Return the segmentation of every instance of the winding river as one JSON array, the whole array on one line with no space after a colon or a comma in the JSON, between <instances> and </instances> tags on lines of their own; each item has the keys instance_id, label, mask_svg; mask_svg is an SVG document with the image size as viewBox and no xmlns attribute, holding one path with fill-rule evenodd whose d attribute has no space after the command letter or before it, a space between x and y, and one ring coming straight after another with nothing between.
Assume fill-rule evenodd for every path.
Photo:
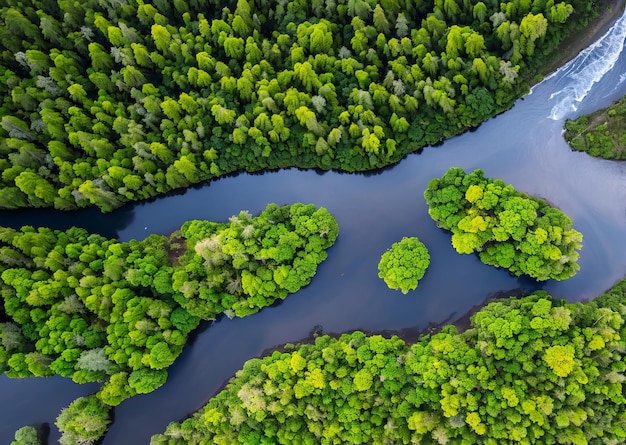
<instances>
[{"instance_id":1,"label":"winding river","mask_svg":"<svg viewBox=\"0 0 626 445\"><path fill-rule=\"evenodd\" d=\"M204 328L171 368L168 382L156 392L127 400L115 410L115 421L105 439L104 445L147 444L151 435L164 430L169 421L181 419L203 405L246 360L274 346L306 337L315 325L322 325L324 332L402 330L455 319L494 293L518 289L545 289L554 296L572 301L589 300L615 283L626 271L626 163L601 160L571 151L562 136L563 120L607 105L626 93L626 55L622 50L626 32L626 17L622 17L604 37L533 89L510 110L467 133L410 156L396 166L371 174L348 174L291 169L257 175L242 174L103 215L92 209L71 213L48 211L0 212L1 224L16 227L26 224L64 228L75 225L123 240L170 232L189 219L225 220L243 208L257 214L268 203L310 202L328 208L338 220L341 235L311 285L276 306L244 319L223 319ZM430 178L442 175L451 166L461 166L467 171L481 167L489 177L500 177L520 190L543 197L566 212L584 236L579 273L568 281L539 283L484 265L474 256L456 254L450 244L449 234L439 229L429 217L422 194ZM55 443L59 436L53 423L59 411L76 397L94 392L97 385L77 385L63 378L11 380L0 376L0 443L8 443L15 430L23 425L46 422L53 426L49 443ZM433 260L418 289L406 295L388 289L377 276L377 263L382 252L404 236L418 236L428 246Z\"/></svg>"}]
</instances>

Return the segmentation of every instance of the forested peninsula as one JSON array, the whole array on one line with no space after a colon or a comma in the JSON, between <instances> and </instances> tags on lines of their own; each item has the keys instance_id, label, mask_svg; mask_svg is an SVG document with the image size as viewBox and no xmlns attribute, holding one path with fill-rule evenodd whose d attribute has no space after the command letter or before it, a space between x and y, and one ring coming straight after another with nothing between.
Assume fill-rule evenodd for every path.
<instances>
[{"instance_id":1,"label":"forested peninsula","mask_svg":"<svg viewBox=\"0 0 626 445\"><path fill-rule=\"evenodd\" d=\"M624 96L610 106L565 122L565 138L573 150L586 152L590 155L607 159L622 160L626 159L626 98Z\"/></svg>"},{"instance_id":2,"label":"forested peninsula","mask_svg":"<svg viewBox=\"0 0 626 445\"><path fill-rule=\"evenodd\" d=\"M517 0L507 2L440 0L432 2L353 0L275 1L156 0L152 3L136 0L120 2L8 0L0 10L1 69L0 84L0 207L52 207L67 210L94 205L107 212L126 202L140 200L233 172L295 166L360 172L398 162L404 155L475 126L508 107L528 89L529 80L561 40L595 16L597 5L591 1Z\"/></svg>"},{"instance_id":3,"label":"forested peninsula","mask_svg":"<svg viewBox=\"0 0 626 445\"><path fill-rule=\"evenodd\" d=\"M227 222L189 221L169 237L152 235L141 241L119 242L75 228L62 231L27 226L20 229L0 228L0 293L4 301L0 311L0 371L11 377L25 377L59 375L72 378L77 383L104 381L95 397L76 403L75 412L85 414L91 405L104 412L131 396L151 392L165 383L168 368L182 351L189 335L202 320L212 320L221 315L232 317L252 314L308 284L339 234L337 223L328 210L309 204L280 205L271 204L255 218L244 210Z\"/></svg>"},{"instance_id":4,"label":"forested peninsula","mask_svg":"<svg viewBox=\"0 0 626 445\"><path fill-rule=\"evenodd\" d=\"M544 291L520 299L511 298L491 303L471 317L471 327L461 334L451 325L410 345L397 337L387 338L355 332L335 338L326 335L317 337L314 344L292 345L263 358L249 360L223 390L190 418L170 425L165 433L153 436L151 444L249 443L354 444L390 443L459 444L558 444L623 443L626 439L623 383L624 379L626 340L626 281L621 281L608 292L585 304L554 300Z\"/></svg>"}]
</instances>

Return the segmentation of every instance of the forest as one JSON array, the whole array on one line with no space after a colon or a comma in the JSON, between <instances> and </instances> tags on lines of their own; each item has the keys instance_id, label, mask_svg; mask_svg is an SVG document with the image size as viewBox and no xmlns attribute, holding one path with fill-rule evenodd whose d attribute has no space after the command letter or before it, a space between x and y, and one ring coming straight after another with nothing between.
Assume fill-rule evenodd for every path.
<instances>
[{"instance_id":1,"label":"forest","mask_svg":"<svg viewBox=\"0 0 626 445\"><path fill-rule=\"evenodd\" d=\"M414 152L472 128L508 108L527 91L562 40L595 18L600 4L584 0L380 0L81 0L4 0L0 14L0 208L48 207L68 211L92 205L107 213L123 205L235 173L294 167L353 172L381 169ZM334 337L318 336L313 344L298 345L246 363L226 387L199 412L153 437L152 444L223 443L412 443L499 444L505 439L527 444L625 442L624 392L624 282L609 293L588 304L570 304L543 293L492 303L474 316L471 329L459 333L452 325L411 345L400 339L355 332ZM339 234L338 224L326 208L297 203L290 205L269 204L257 217L244 210L226 222L188 221L173 233L124 243L79 229L0 228L0 372L14 378L60 375L79 383L104 382L98 393L76 399L56 417L62 445L98 443L113 420L114 407L134 395L150 393L165 383L172 365L202 320L249 316L308 285ZM452 244L459 253L477 253L483 262L540 280L566 279L575 274L582 238L562 211L481 173L454 169L430 182L425 195L433 220L452 232ZM428 250L415 236L396 243L380 257L379 275L389 287L407 293L423 278L430 261ZM13 445L44 444L46 431L27 425L16 432Z\"/></svg>"},{"instance_id":2,"label":"forest","mask_svg":"<svg viewBox=\"0 0 626 445\"><path fill-rule=\"evenodd\" d=\"M212 443L217 444L249 443L354 444L390 443L457 444L555 444L624 443L626 439L624 397L625 346L626 279L587 304L553 300L544 290L523 298L509 298L491 303L472 316L471 327L460 334L453 325L444 326L437 334L422 336L415 344L408 344L397 337L388 338L356 332L335 337L318 336L313 344L290 345L265 357L249 360L222 391L191 417L179 423L171 423L165 432L152 437L151 445Z\"/></svg>"},{"instance_id":3,"label":"forest","mask_svg":"<svg viewBox=\"0 0 626 445\"><path fill-rule=\"evenodd\" d=\"M626 159L626 98L622 97L609 107L579 117L565 122L565 131L564 136L573 150L586 152L590 155L607 159L622 160Z\"/></svg>"},{"instance_id":4,"label":"forest","mask_svg":"<svg viewBox=\"0 0 626 445\"><path fill-rule=\"evenodd\" d=\"M336 0L239 0L232 2L213 0L96 1L6 0L0 10L0 172L0 208L49 207L66 210L92 205L108 212L128 201L140 200L234 172L291 167L337 169L352 172L379 168L398 161L405 155L476 126L488 118L509 108L527 89L558 43L597 14L596 2L547 0L480 1Z\"/></svg>"},{"instance_id":5,"label":"forest","mask_svg":"<svg viewBox=\"0 0 626 445\"><path fill-rule=\"evenodd\" d=\"M150 393L165 383L168 368L183 350L189 335L202 320L213 320L220 316L240 317L252 314L308 284L338 236L338 224L328 211L310 204L270 205L255 218L245 211L231 217L229 222L189 221L169 237L150 235L145 240L122 243L75 228L63 231L25 226L20 230L0 228L0 292L3 302L0 312L0 371L11 377L25 377L58 375L71 378L78 383L101 381L105 382L95 396L79 400L69 407L69 413L80 415L94 411L107 416L110 409L132 395ZM72 415L59 416L60 426L73 425ZM97 431L98 437L106 431L105 426Z\"/></svg>"},{"instance_id":6,"label":"forest","mask_svg":"<svg viewBox=\"0 0 626 445\"><path fill-rule=\"evenodd\" d=\"M480 168L468 174L461 169L452 167L440 178L432 178L424 195L429 208L429 214L439 226L452 232L451 242L457 253L466 254L477 252L482 262L509 270L514 275L527 275L539 281L550 279L562 280L572 277L578 269L579 251L582 247L582 234L572 228L572 220L557 208L550 206L546 200L529 196L516 190L499 179L486 178Z\"/></svg>"}]
</instances>

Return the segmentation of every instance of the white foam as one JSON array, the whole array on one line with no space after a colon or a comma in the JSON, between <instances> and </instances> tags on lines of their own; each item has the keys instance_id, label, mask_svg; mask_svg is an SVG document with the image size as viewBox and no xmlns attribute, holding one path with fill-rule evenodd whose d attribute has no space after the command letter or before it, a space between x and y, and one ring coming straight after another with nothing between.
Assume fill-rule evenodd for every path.
<instances>
[{"instance_id":1,"label":"white foam","mask_svg":"<svg viewBox=\"0 0 626 445\"><path fill-rule=\"evenodd\" d=\"M613 92L619 89L621 86L626 80L626 73L624 73L620 75L619 80L615 86L612 91Z\"/></svg>"},{"instance_id":2,"label":"white foam","mask_svg":"<svg viewBox=\"0 0 626 445\"><path fill-rule=\"evenodd\" d=\"M626 36L626 12L602 38L581 52L577 57L566 64L555 73L556 81L555 92L550 97L551 101L556 98L557 102L552 109L550 118L554 120L562 120L570 113L577 110L580 103L590 91L593 85L601 79L606 73L612 69L621 54ZM563 84L563 88L559 89L559 84Z\"/></svg>"}]
</instances>

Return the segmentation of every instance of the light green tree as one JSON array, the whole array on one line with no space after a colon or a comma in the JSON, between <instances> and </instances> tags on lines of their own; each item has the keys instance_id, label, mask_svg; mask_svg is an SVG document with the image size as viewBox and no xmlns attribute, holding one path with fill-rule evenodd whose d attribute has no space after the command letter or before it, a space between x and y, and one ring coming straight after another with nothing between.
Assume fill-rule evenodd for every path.
<instances>
[{"instance_id":1,"label":"light green tree","mask_svg":"<svg viewBox=\"0 0 626 445\"><path fill-rule=\"evenodd\" d=\"M18 429L15 433L15 440L9 445L42 445L40 429L34 426L29 425Z\"/></svg>"},{"instance_id":2,"label":"light green tree","mask_svg":"<svg viewBox=\"0 0 626 445\"><path fill-rule=\"evenodd\" d=\"M90 443L94 443L104 435L111 421L109 411L111 408L103 403L96 396L92 395L91 396L81 397L77 399L66 408L62 410L55 423L63 433L60 442L63 445L75 445Z\"/></svg>"},{"instance_id":3,"label":"light green tree","mask_svg":"<svg viewBox=\"0 0 626 445\"><path fill-rule=\"evenodd\" d=\"M417 237L405 237L399 243L394 243L390 249L383 254L378 265L379 272L378 276L383 279L390 289L399 289L405 294L417 287L420 279L422 279L430 262L430 256L426 247Z\"/></svg>"}]
</instances>

